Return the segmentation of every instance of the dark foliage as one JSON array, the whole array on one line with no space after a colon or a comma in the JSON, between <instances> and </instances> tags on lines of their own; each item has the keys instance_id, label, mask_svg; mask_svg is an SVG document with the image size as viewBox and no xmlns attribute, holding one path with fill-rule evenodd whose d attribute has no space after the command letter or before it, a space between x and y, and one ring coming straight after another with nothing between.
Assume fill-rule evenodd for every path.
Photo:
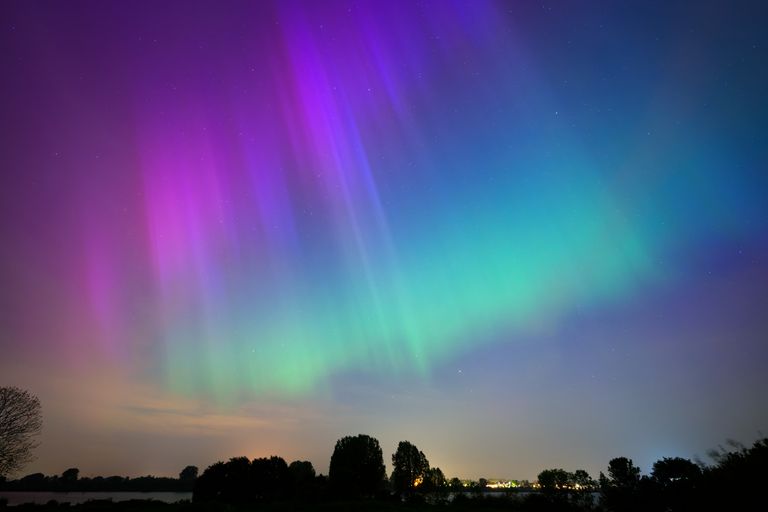
<instances>
[{"instance_id":1,"label":"dark foliage","mask_svg":"<svg viewBox=\"0 0 768 512\"><path fill-rule=\"evenodd\" d=\"M423 452L414 445L408 441L400 441L396 451L392 456L393 471L391 477L391 481L396 492L403 494L407 494L413 492L416 487L423 484L430 468L429 462Z\"/></svg>"},{"instance_id":2,"label":"dark foliage","mask_svg":"<svg viewBox=\"0 0 768 512\"><path fill-rule=\"evenodd\" d=\"M640 469L633 464L632 460L625 457L613 458L609 463L607 478L601 471L599 479L599 483L602 496L602 503L608 510L619 511L625 511L644 510L640 492Z\"/></svg>"},{"instance_id":3,"label":"dark foliage","mask_svg":"<svg viewBox=\"0 0 768 512\"><path fill-rule=\"evenodd\" d=\"M68 483L74 483L78 481L79 475L79 468L69 468L62 473L61 478L62 481Z\"/></svg>"},{"instance_id":4,"label":"dark foliage","mask_svg":"<svg viewBox=\"0 0 768 512\"><path fill-rule=\"evenodd\" d=\"M275 501L314 499L321 494L324 479L316 477L314 469L308 461L295 461L289 466L282 457L273 456L268 458L258 458L250 461L245 457L232 458L227 463L219 462L208 467L196 481L193 493L193 501L205 503L217 502L235 504L269 503Z\"/></svg>"},{"instance_id":5,"label":"dark foliage","mask_svg":"<svg viewBox=\"0 0 768 512\"><path fill-rule=\"evenodd\" d=\"M199 471L197 467L192 465L186 467L179 473L179 480L187 482L193 482L198 476Z\"/></svg>"},{"instance_id":6,"label":"dark foliage","mask_svg":"<svg viewBox=\"0 0 768 512\"><path fill-rule=\"evenodd\" d=\"M552 492L562 489L566 489L572 479L570 473L562 469L547 469L539 473L538 477L538 481L543 491Z\"/></svg>"},{"instance_id":7,"label":"dark foliage","mask_svg":"<svg viewBox=\"0 0 768 512\"><path fill-rule=\"evenodd\" d=\"M437 467L433 468L429 468L426 472L423 481L418 490L425 492L442 492L447 490L448 483L441 469Z\"/></svg>"},{"instance_id":8,"label":"dark foliage","mask_svg":"<svg viewBox=\"0 0 768 512\"><path fill-rule=\"evenodd\" d=\"M47 476L40 473L31 474L17 480L5 481L0 481L0 490L11 491L23 491L30 492L39 491L62 492L154 492L166 491L173 492L187 492L192 490L194 479L178 479L162 477L147 476L132 478L118 476L86 478L79 478L79 468L69 468L60 475Z\"/></svg>"},{"instance_id":9,"label":"dark foliage","mask_svg":"<svg viewBox=\"0 0 768 512\"><path fill-rule=\"evenodd\" d=\"M288 465L281 457L273 456L269 458L255 458L251 464L251 477L252 479L257 501L270 501L277 499L286 498L293 486L291 484L291 473L289 472Z\"/></svg>"},{"instance_id":10,"label":"dark foliage","mask_svg":"<svg viewBox=\"0 0 768 512\"><path fill-rule=\"evenodd\" d=\"M676 512L694 510L719 510L762 511L767 507L762 485L768 477L768 439L761 439L748 448L734 443L731 451L721 449L712 453L715 464L708 467L680 458L665 458L655 462L650 476L643 476L630 458L620 457L610 461L606 475L600 474L600 502L593 503L595 483L585 471L545 470L539 474L541 493L532 489L483 492L482 481L465 488L457 478L448 483L439 468L427 469L418 490L403 502L396 493L377 493L382 487L384 471L380 448L376 440L367 436L343 438L337 443L332 466L338 478L354 471L371 476L365 485L360 479L340 480L331 493L327 477L316 475L310 462L294 461L289 465L280 457L261 458L250 461L244 456L213 464L196 480L193 503L167 504L149 501L119 502L101 501L72 506L68 510L114 510L123 512L154 510L179 511L226 510L231 512L257 509L264 511L374 511L405 510L409 512L443 509L459 512L494 510L529 512L625 511ZM0 480L3 490L62 490L54 486L81 486L86 481L89 487L79 490L132 490L129 485L142 483L145 490L159 490L146 485L147 481L169 481L184 483L182 479L127 478L117 477L82 479L77 468L71 468L58 477L48 477L39 472L11 482ZM22 505L14 510L58 510L67 504L50 503L44 506ZM182 474L191 475L192 471L185 468Z\"/></svg>"},{"instance_id":11,"label":"dark foliage","mask_svg":"<svg viewBox=\"0 0 768 512\"><path fill-rule=\"evenodd\" d=\"M684 458L663 458L654 464L651 476L640 477L639 469L634 467L631 460L624 458L614 459L609 466L609 478L601 474L602 505L608 510L618 512L630 511L673 512L693 510L727 510L754 511L766 509L766 497L763 491L768 475L768 439L760 439L749 448L731 442L732 451L721 449L710 453L716 464L705 468Z\"/></svg>"},{"instance_id":12,"label":"dark foliage","mask_svg":"<svg viewBox=\"0 0 768 512\"><path fill-rule=\"evenodd\" d=\"M291 489L291 495L302 500L317 498L325 488L327 483L325 477L318 479L314 468L311 462L307 461L293 461L288 467L288 471L290 475Z\"/></svg>"},{"instance_id":13,"label":"dark foliage","mask_svg":"<svg viewBox=\"0 0 768 512\"><path fill-rule=\"evenodd\" d=\"M535 502L542 508L546 502L552 507L563 509L589 509L593 503L593 493L597 484L585 470L577 470L573 473L559 468L544 470L538 476L538 482L541 487L542 495L535 498L530 497L531 505Z\"/></svg>"},{"instance_id":14,"label":"dark foliage","mask_svg":"<svg viewBox=\"0 0 768 512\"><path fill-rule=\"evenodd\" d=\"M374 496L384 488L385 474L382 451L377 439L363 434L355 436L348 436L338 440L331 458L329 472L329 480L334 492L342 495L353 496Z\"/></svg>"},{"instance_id":15,"label":"dark foliage","mask_svg":"<svg viewBox=\"0 0 768 512\"><path fill-rule=\"evenodd\" d=\"M695 494L705 500L706 505L726 509L746 511L756 510L765 510L768 506L765 490L766 483L768 479L768 438L764 438L757 441L749 448L733 443L735 450L731 451L720 450L714 451L710 454L716 462L715 466L705 469L700 482L697 486Z\"/></svg>"}]
</instances>

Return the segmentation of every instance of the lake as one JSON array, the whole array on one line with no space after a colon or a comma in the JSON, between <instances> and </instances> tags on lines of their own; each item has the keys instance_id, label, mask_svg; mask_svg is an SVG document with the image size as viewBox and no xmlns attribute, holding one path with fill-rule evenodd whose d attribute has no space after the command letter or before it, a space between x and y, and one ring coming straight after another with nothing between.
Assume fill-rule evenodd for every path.
<instances>
[{"instance_id":1,"label":"lake","mask_svg":"<svg viewBox=\"0 0 768 512\"><path fill-rule=\"evenodd\" d=\"M192 492L10 492L0 491L0 498L8 500L8 505L12 506L26 503L45 504L52 500L74 504L83 503L90 500L110 500L114 501L143 500L154 500L171 503L183 500L192 500Z\"/></svg>"}]
</instances>

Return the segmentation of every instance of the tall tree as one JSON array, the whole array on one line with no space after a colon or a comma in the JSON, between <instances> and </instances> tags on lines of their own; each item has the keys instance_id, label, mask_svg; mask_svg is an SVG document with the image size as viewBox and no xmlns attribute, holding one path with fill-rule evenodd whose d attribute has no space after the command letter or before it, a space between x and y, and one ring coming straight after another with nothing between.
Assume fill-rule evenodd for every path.
<instances>
[{"instance_id":1,"label":"tall tree","mask_svg":"<svg viewBox=\"0 0 768 512\"><path fill-rule=\"evenodd\" d=\"M297 460L290 463L288 467L288 471L290 479L291 493L294 498L302 499L311 497L316 494L318 487L316 483L316 472L311 462L307 461L301 461Z\"/></svg>"},{"instance_id":2,"label":"tall tree","mask_svg":"<svg viewBox=\"0 0 768 512\"><path fill-rule=\"evenodd\" d=\"M40 401L36 396L25 390L15 387L0 387L0 476L9 475L19 470L27 463L32 460L32 451L37 445L35 438L42 431L42 419Z\"/></svg>"},{"instance_id":3,"label":"tall tree","mask_svg":"<svg viewBox=\"0 0 768 512\"><path fill-rule=\"evenodd\" d=\"M615 487L626 489L632 489L636 488L640 480L640 468L634 465L632 460L625 457L618 457L609 461L608 470L609 477L608 484Z\"/></svg>"},{"instance_id":4,"label":"tall tree","mask_svg":"<svg viewBox=\"0 0 768 512\"><path fill-rule=\"evenodd\" d=\"M258 458L253 460L251 464L252 471L253 487L256 499L263 501L269 501L275 499L284 498L290 490L291 484L289 469L287 464L283 458L278 456L272 456L268 458Z\"/></svg>"},{"instance_id":5,"label":"tall tree","mask_svg":"<svg viewBox=\"0 0 768 512\"><path fill-rule=\"evenodd\" d=\"M414 445L408 441L401 441L398 445L396 452L392 455L393 470L391 480L396 491L402 493L408 493L413 491L417 487L422 484L429 468L429 463L425 455Z\"/></svg>"},{"instance_id":6,"label":"tall tree","mask_svg":"<svg viewBox=\"0 0 768 512\"><path fill-rule=\"evenodd\" d=\"M382 452L378 440L367 435L360 434L356 436L347 436L338 440L331 458L329 470L329 481L336 491L352 495L372 495L381 489L385 478L385 470Z\"/></svg>"},{"instance_id":7,"label":"tall tree","mask_svg":"<svg viewBox=\"0 0 768 512\"><path fill-rule=\"evenodd\" d=\"M610 460L608 467L608 478L601 472L599 477L603 505L609 510L620 512L624 511L643 510L639 499L638 492L640 481L640 469L633 464L632 460L625 457L620 457Z\"/></svg>"},{"instance_id":8,"label":"tall tree","mask_svg":"<svg viewBox=\"0 0 768 512\"><path fill-rule=\"evenodd\" d=\"M316 473L312 463L308 461L301 461L297 460L290 463L288 468L291 479L294 485L298 487L304 487L310 484L315 479Z\"/></svg>"}]
</instances>

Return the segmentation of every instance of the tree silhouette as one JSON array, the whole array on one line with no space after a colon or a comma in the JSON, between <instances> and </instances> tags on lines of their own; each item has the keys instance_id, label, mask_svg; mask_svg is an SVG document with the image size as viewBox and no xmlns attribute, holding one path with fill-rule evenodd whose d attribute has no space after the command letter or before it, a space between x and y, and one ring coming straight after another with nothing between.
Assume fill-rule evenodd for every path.
<instances>
[{"instance_id":1,"label":"tree silhouette","mask_svg":"<svg viewBox=\"0 0 768 512\"><path fill-rule=\"evenodd\" d=\"M584 489L592 489L597 486L597 482L593 479L592 479L588 472L582 469L578 469L572 474L573 479L573 483L579 488Z\"/></svg>"},{"instance_id":2,"label":"tree silhouette","mask_svg":"<svg viewBox=\"0 0 768 512\"><path fill-rule=\"evenodd\" d=\"M37 397L25 390L15 387L0 387L0 476L4 476L18 471L27 463L32 460L32 451L37 445L34 438L42 431L42 419L40 402Z\"/></svg>"},{"instance_id":3,"label":"tree silhouette","mask_svg":"<svg viewBox=\"0 0 768 512\"><path fill-rule=\"evenodd\" d=\"M254 491L252 486L251 469L250 460L246 457L243 456L231 458L227 463L227 471L224 490L228 498L226 501L234 503L247 503L254 500Z\"/></svg>"},{"instance_id":4,"label":"tree silhouette","mask_svg":"<svg viewBox=\"0 0 768 512\"><path fill-rule=\"evenodd\" d=\"M290 483L290 493L295 499L305 500L317 495L319 488L315 470L311 462L307 461L297 461L291 462L288 466L288 471Z\"/></svg>"},{"instance_id":5,"label":"tree silhouette","mask_svg":"<svg viewBox=\"0 0 768 512\"><path fill-rule=\"evenodd\" d=\"M398 445L396 452L392 455L393 470L391 480L396 491L400 493L409 493L424 482L425 477L430 467L426 456L414 445L408 441L401 441Z\"/></svg>"},{"instance_id":6,"label":"tree silhouette","mask_svg":"<svg viewBox=\"0 0 768 512\"><path fill-rule=\"evenodd\" d=\"M549 469L541 472L538 476L538 481L542 489L546 492L557 490L588 490L594 488L596 483L585 470L579 469L572 473L561 469Z\"/></svg>"},{"instance_id":7,"label":"tree silhouette","mask_svg":"<svg viewBox=\"0 0 768 512\"><path fill-rule=\"evenodd\" d=\"M643 482L642 490L656 509L673 511L690 509L694 499L694 492L702 477L702 471L699 466L687 459L678 457L672 458L665 458L654 463L650 479Z\"/></svg>"},{"instance_id":8,"label":"tree silhouette","mask_svg":"<svg viewBox=\"0 0 768 512\"><path fill-rule=\"evenodd\" d=\"M579 469L572 473L559 468L543 470L538 476L538 482L542 490L542 495L532 500L539 500L543 503L547 503L547 508L552 508L557 510L580 509L591 509L593 500L592 492L596 484L585 470Z\"/></svg>"},{"instance_id":9,"label":"tree silhouette","mask_svg":"<svg viewBox=\"0 0 768 512\"><path fill-rule=\"evenodd\" d=\"M421 488L422 487L425 491L432 492L447 489L447 481L441 469L437 467L427 469Z\"/></svg>"},{"instance_id":10,"label":"tree silhouette","mask_svg":"<svg viewBox=\"0 0 768 512\"><path fill-rule=\"evenodd\" d=\"M544 492L549 492L567 488L573 480L572 475L568 472L562 469L547 469L539 473L538 478L538 482Z\"/></svg>"},{"instance_id":11,"label":"tree silhouette","mask_svg":"<svg viewBox=\"0 0 768 512\"><path fill-rule=\"evenodd\" d=\"M193 501L208 502L214 501L228 503L242 504L251 502L255 500L255 493L251 476L251 464L247 457L235 457L226 462L218 462L208 467L195 481L193 492Z\"/></svg>"},{"instance_id":12,"label":"tree silhouette","mask_svg":"<svg viewBox=\"0 0 768 512\"><path fill-rule=\"evenodd\" d=\"M316 473L312 463L308 461L297 461L290 462L288 469L292 479L296 484L303 485L312 481L315 479Z\"/></svg>"},{"instance_id":13,"label":"tree silhouette","mask_svg":"<svg viewBox=\"0 0 768 512\"><path fill-rule=\"evenodd\" d=\"M678 457L672 458L666 457L654 463L651 475L655 481L664 487L669 487L681 482L689 482L701 476L701 468L690 460Z\"/></svg>"},{"instance_id":14,"label":"tree silhouette","mask_svg":"<svg viewBox=\"0 0 768 512\"><path fill-rule=\"evenodd\" d=\"M195 482L193 492L193 501L197 502L228 501L229 497L227 491L227 482L229 475L229 469L226 462L217 462L205 469Z\"/></svg>"},{"instance_id":15,"label":"tree silhouette","mask_svg":"<svg viewBox=\"0 0 768 512\"><path fill-rule=\"evenodd\" d=\"M609 463L608 468L609 479L606 482L612 486L622 488L636 488L639 482L640 476L640 469L633 464L632 460L625 457L620 457L612 459Z\"/></svg>"},{"instance_id":16,"label":"tree silhouette","mask_svg":"<svg viewBox=\"0 0 768 512\"><path fill-rule=\"evenodd\" d=\"M604 504L607 509L615 511L625 511L638 510L642 508L638 495L640 480L640 469L633 465L632 460L625 457L611 459L608 466L608 478L601 471L600 476L600 486Z\"/></svg>"},{"instance_id":17,"label":"tree silhouette","mask_svg":"<svg viewBox=\"0 0 768 512\"><path fill-rule=\"evenodd\" d=\"M283 458L277 456L273 456L269 458L258 458L253 460L251 464L251 476L256 500L261 501L270 501L277 499L286 497L291 486L289 469L287 464Z\"/></svg>"},{"instance_id":18,"label":"tree silhouette","mask_svg":"<svg viewBox=\"0 0 768 512\"><path fill-rule=\"evenodd\" d=\"M179 480L184 481L194 481L198 476L199 469L195 466L189 465L182 470L179 475Z\"/></svg>"},{"instance_id":19,"label":"tree silhouette","mask_svg":"<svg viewBox=\"0 0 768 512\"><path fill-rule=\"evenodd\" d=\"M329 470L329 480L334 490L354 496L373 495L382 488L385 477L385 470L382 453L378 440L367 435L360 434L356 436L347 436L338 440L331 458Z\"/></svg>"},{"instance_id":20,"label":"tree silhouette","mask_svg":"<svg viewBox=\"0 0 768 512\"><path fill-rule=\"evenodd\" d=\"M766 507L758 505L765 502L765 483L768 472L768 438L762 438L754 442L752 446L748 448L738 443L728 443L735 449L731 451L726 451L722 449L710 452L710 456L715 460L716 465L705 470L703 476L701 494L706 496L707 501L706 505L713 509L718 508L722 510L761 510Z\"/></svg>"},{"instance_id":21,"label":"tree silhouette","mask_svg":"<svg viewBox=\"0 0 768 512\"><path fill-rule=\"evenodd\" d=\"M69 468L62 473L61 478L65 483L69 484L73 483L77 481L79 476L79 468Z\"/></svg>"}]
</instances>

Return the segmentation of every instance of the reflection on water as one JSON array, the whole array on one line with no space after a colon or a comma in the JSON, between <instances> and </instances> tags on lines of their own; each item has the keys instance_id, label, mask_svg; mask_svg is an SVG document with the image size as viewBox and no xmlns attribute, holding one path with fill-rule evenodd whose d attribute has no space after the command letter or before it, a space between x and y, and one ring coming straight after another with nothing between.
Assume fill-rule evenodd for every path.
<instances>
[{"instance_id":1,"label":"reflection on water","mask_svg":"<svg viewBox=\"0 0 768 512\"><path fill-rule=\"evenodd\" d=\"M67 502L74 504L83 503L90 500L101 500L124 501L137 499L142 500L155 500L170 503L192 499L192 492L0 492L0 499L6 499L11 506L27 503L44 504L52 500L62 503Z\"/></svg>"}]
</instances>

